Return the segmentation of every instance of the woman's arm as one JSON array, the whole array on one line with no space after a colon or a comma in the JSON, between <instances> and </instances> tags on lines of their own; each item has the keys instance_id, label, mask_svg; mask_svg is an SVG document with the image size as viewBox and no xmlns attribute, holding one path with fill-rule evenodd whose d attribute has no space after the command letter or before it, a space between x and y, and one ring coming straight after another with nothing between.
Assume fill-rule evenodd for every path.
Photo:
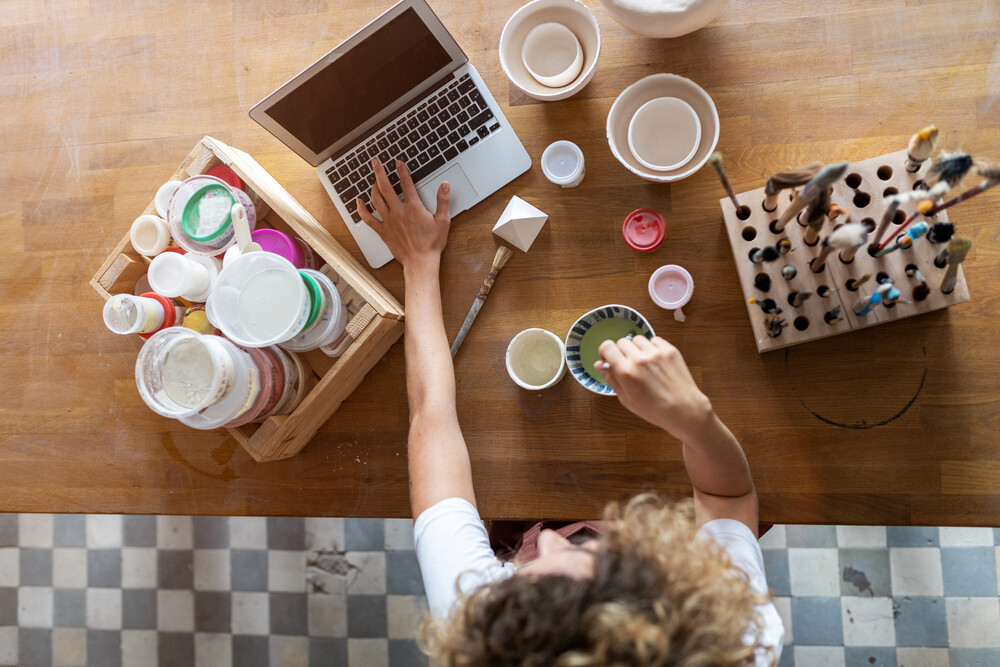
<instances>
[{"instance_id":1,"label":"woman's arm","mask_svg":"<svg viewBox=\"0 0 1000 667\"><path fill-rule=\"evenodd\" d=\"M425 510L441 500L452 497L464 498L475 506L470 460L457 418L454 370L443 321L439 275L441 254L446 244L450 224L449 207L450 187L446 181L438 190L436 213L432 215L421 203L406 165L398 160L396 166L405 200L401 201L392 189L384 169L377 160L372 160L377 182L372 190L371 201L381 220L372 215L360 200L356 203L362 219L377 232L403 267L405 289L405 341L406 376L410 415L408 454L411 508L415 519Z\"/></svg>"}]
</instances>

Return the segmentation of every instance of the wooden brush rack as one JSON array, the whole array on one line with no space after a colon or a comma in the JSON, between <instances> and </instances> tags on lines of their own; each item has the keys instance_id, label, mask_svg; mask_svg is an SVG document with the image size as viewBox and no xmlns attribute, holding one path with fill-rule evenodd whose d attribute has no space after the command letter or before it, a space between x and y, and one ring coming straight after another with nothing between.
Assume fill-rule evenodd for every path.
<instances>
[{"instance_id":1,"label":"wooden brush rack","mask_svg":"<svg viewBox=\"0 0 1000 667\"><path fill-rule=\"evenodd\" d=\"M810 262L821 253L821 241L811 248L803 241L807 229L792 218L779 235L769 229L795 196L792 190L781 191L777 210L769 212L763 209L764 187L736 195L741 209L736 208L728 197L719 200L758 351L765 352L942 309L969 300L968 287L960 266L955 289L947 295L939 289L946 269L935 266L934 259L946 247L947 243L931 244L926 237L917 239L910 249L896 251L879 258L870 257L866 245L860 248L851 264L843 264L837 250L829 255L820 273L812 273ZM907 150L850 164L843 178L834 184L831 201L847 211L853 222L871 222L877 227L885 213L884 196L921 187L932 160L926 160L916 173L906 172ZM859 300L868 298L880 284L876 281L884 275L892 278L903 296L893 307L875 306L868 315L856 315L854 309ZM767 323L769 318L758 305L749 303L749 298L774 300L783 310L780 316L789 324L777 337L769 337ZM756 249L775 245L785 236L792 242L792 251L772 262L753 264L749 255ZM927 281L931 293L921 301L914 300L912 289L921 283L906 275L906 266L916 265ZM895 237L902 221L915 211L919 201L910 201L901 206L883 239ZM797 308L788 304L789 293L812 290L814 294ZM874 276L855 292L847 289L847 283L868 273ZM824 314L839 305L842 320L831 324L824 322ZM765 292L755 287L755 277L762 273L770 277L770 289ZM798 272L795 278L787 281L782 275L782 267L792 264ZM948 221L947 210L926 219L929 224ZM820 238L827 236L834 226L845 219L843 215L833 223L826 221Z\"/></svg>"}]
</instances>

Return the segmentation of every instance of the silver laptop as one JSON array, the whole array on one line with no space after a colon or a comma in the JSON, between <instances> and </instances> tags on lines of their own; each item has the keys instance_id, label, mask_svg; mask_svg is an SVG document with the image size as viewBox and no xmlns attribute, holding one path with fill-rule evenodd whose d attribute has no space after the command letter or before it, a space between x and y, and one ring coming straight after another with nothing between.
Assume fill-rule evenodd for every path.
<instances>
[{"instance_id":1,"label":"silver laptop","mask_svg":"<svg viewBox=\"0 0 1000 667\"><path fill-rule=\"evenodd\" d=\"M387 168L393 187L400 193L399 180L394 168L396 158L404 161L412 174L421 200L434 212L438 185L444 180L451 184L450 214L454 216L471 207L530 168L531 159L468 58L424 0L403 0L250 109L251 117L313 166L370 265L377 268L392 260L391 252L372 229L362 222L355 209L356 196L368 203L374 179L370 160L377 156Z\"/></svg>"}]
</instances>

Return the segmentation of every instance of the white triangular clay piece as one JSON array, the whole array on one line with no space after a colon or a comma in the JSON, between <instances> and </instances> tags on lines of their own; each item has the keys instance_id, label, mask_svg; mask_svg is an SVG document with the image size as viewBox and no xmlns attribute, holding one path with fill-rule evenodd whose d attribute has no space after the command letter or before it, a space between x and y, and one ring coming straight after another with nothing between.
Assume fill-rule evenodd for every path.
<instances>
[{"instance_id":1,"label":"white triangular clay piece","mask_svg":"<svg viewBox=\"0 0 1000 667\"><path fill-rule=\"evenodd\" d=\"M493 228L493 233L526 253L530 247L547 220L547 215L529 203L514 195Z\"/></svg>"}]
</instances>

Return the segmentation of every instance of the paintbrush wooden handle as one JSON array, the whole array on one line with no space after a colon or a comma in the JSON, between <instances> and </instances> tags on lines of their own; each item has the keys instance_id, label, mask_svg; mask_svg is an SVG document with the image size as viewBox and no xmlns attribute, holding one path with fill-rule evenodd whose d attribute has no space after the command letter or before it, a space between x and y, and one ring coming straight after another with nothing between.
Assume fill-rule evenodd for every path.
<instances>
[{"instance_id":1,"label":"paintbrush wooden handle","mask_svg":"<svg viewBox=\"0 0 1000 667\"><path fill-rule=\"evenodd\" d=\"M497 276L499 269L494 268L490 272L484 280L484 281L480 288L477 299L484 301L490 292Z\"/></svg>"},{"instance_id":2,"label":"paintbrush wooden handle","mask_svg":"<svg viewBox=\"0 0 1000 667\"><path fill-rule=\"evenodd\" d=\"M499 269L493 268L485 279L456 338L451 347L451 355L454 358L478 315L496 279Z\"/></svg>"}]
</instances>

